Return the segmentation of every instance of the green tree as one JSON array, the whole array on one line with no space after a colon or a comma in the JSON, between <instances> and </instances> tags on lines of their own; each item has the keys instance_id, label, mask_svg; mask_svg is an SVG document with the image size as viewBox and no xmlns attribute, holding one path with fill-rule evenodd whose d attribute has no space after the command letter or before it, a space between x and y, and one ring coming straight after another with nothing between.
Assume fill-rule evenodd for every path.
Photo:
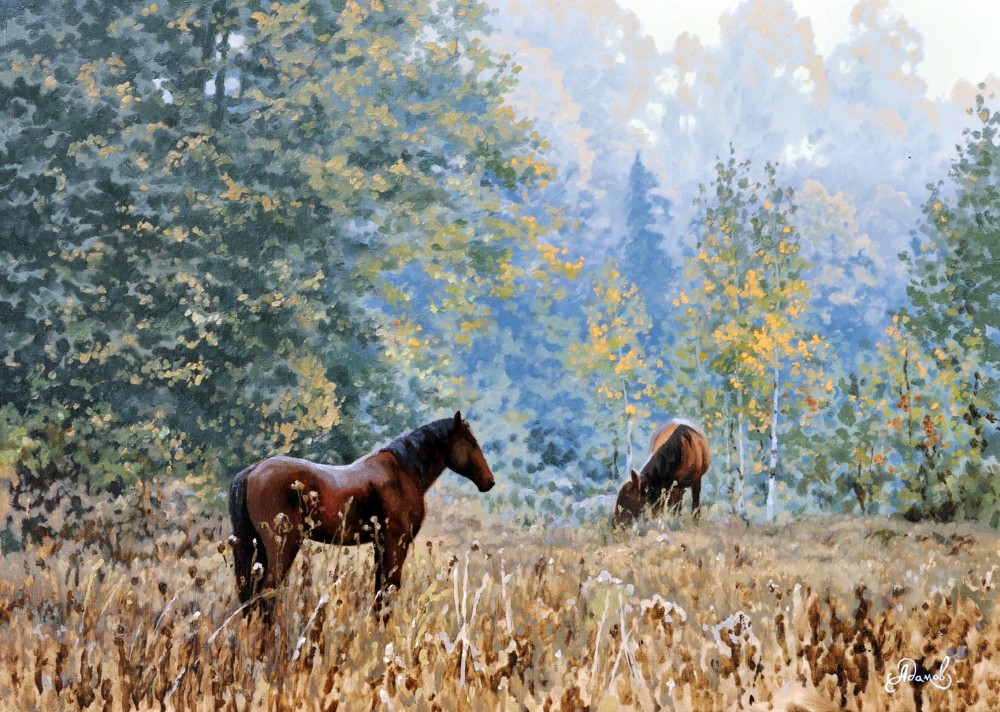
<instances>
[{"instance_id":1,"label":"green tree","mask_svg":"<svg viewBox=\"0 0 1000 712\"><path fill-rule=\"evenodd\" d=\"M970 371L954 371L941 353L929 354L910 330L908 317L897 315L877 349L890 395L883 404L882 419L888 426L892 472L897 472L900 485L897 507L912 519L931 518L947 521L959 518L979 518L996 523L998 492L993 475L987 468L980 449L968 445L977 438L977 426L963 417L972 394L967 386L974 380Z\"/></svg>"},{"instance_id":2,"label":"green tree","mask_svg":"<svg viewBox=\"0 0 1000 712\"><path fill-rule=\"evenodd\" d=\"M552 170L537 157L541 143L502 101L513 71L482 46L485 6L467 1L444 8L419 0L385 6L379 2L259 4L232 0L197 6L182 2L128 6L106 2L31 3L0 35L2 117L0 314L9 329L0 348L0 397L67 445L65 467L110 476L188 473L191 467L218 473L272 450L351 457L400 426L417 400L409 387L437 354L450 354L458 334L486 334L492 316L491 299L531 273L513 256L535 253L539 219L525 211L523 192L548 181Z\"/></svg>"},{"instance_id":3,"label":"green tree","mask_svg":"<svg viewBox=\"0 0 1000 712\"><path fill-rule=\"evenodd\" d=\"M892 395L892 382L887 376L881 354L866 351L857 357L856 370L838 379L838 388L830 397L830 407L819 417L823 421L814 431L811 439L817 473L815 478L820 486L833 488L834 492L820 497L839 502L847 510L856 505L860 514L873 514L884 510L891 500L890 488L897 472L891 456L894 450L893 433L886 426L886 415Z\"/></svg>"},{"instance_id":4,"label":"green tree","mask_svg":"<svg viewBox=\"0 0 1000 712\"><path fill-rule=\"evenodd\" d=\"M949 181L931 185L929 195L923 206L923 222L915 239L913 254L900 256L909 265L911 282L907 290L912 305L902 310L908 329L935 359L938 367L962 391L959 400L965 405L960 417L975 431L968 445L979 452L985 449L988 438L996 433L998 397L1000 393L1000 340L995 329L1000 322L1000 182L1000 113L991 111L981 94L969 113L979 122L964 132L964 144L958 146L958 154L949 172Z\"/></svg>"}]
</instances>

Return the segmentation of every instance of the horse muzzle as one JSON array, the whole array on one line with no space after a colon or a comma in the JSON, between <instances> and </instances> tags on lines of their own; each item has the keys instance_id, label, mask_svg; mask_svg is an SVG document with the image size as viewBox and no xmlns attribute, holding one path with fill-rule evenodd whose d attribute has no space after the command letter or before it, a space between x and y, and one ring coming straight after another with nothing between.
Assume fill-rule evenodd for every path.
<instances>
[{"instance_id":1,"label":"horse muzzle","mask_svg":"<svg viewBox=\"0 0 1000 712\"><path fill-rule=\"evenodd\" d=\"M492 489L495 485L495 481L492 477L489 480L478 484L477 487L480 492L486 492Z\"/></svg>"}]
</instances>

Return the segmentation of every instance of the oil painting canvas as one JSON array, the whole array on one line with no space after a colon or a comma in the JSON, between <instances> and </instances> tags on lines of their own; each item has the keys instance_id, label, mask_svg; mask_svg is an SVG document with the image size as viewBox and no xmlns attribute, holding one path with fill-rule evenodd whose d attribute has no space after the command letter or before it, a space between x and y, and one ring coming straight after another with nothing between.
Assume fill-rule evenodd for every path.
<instances>
[{"instance_id":1,"label":"oil painting canvas","mask_svg":"<svg viewBox=\"0 0 1000 712\"><path fill-rule=\"evenodd\" d=\"M0 708L12 710L505 710L991 711L1000 709L1000 621L996 614L1000 542L1000 9L987 2L764 0L0 0Z\"/></svg>"}]
</instances>

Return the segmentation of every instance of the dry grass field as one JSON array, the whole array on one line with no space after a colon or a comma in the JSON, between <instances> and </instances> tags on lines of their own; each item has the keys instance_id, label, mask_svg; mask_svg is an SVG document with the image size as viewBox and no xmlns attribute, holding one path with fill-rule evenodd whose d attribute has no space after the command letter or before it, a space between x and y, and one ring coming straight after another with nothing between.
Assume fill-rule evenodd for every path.
<instances>
[{"instance_id":1,"label":"dry grass field","mask_svg":"<svg viewBox=\"0 0 1000 712\"><path fill-rule=\"evenodd\" d=\"M999 710L1000 706L1000 622L994 612L1000 555L1000 535L971 525L916 525L889 519L822 518L773 527L690 520L653 523L629 535L613 535L605 528L520 527L481 510L477 500L451 502L431 497L430 517L409 558L391 620L384 629L371 619L372 568L370 551L308 545L278 599L273 630L238 614L224 520L177 515L163 532L142 540L86 532L57 547L52 540L0 559L0 699L5 710L293 710L827 710ZM908 657L920 679L886 684Z\"/></svg>"}]
</instances>

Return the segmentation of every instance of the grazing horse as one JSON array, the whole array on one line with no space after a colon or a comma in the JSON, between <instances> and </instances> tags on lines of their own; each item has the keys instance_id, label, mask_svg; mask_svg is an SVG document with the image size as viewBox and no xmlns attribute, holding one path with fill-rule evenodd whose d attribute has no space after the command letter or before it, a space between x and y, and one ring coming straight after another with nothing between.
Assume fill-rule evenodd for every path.
<instances>
[{"instance_id":1,"label":"grazing horse","mask_svg":"<svg viewBox=\"0 0 1000 712\"><path fill-rule=\"evenodd\" d=\"M233 546L236 582L240 600L244 605L266 590L278 588L305 539L341 545L374 544L375 592L373 611L380 615L391 587L399 588L403 563L425 517L424 495L446 467L471 480L482 493L494 487L494 477L468 424L458 411L453 418L438 420L396 438L386 446L345 466L332 466L284 456L269 457L254 464L237 474L230 489L229 508L234 531Z\"/></svg>"},{"instance_id":2,"label":"grazing horse","mask_svg":"<svg viewBox=\"0 0 1000 712\"><path fill-rule=\"evenodd\" d=\"M672 419L654 433L650 447L651 455L639 474L633 469L630 474L630 479L620 489L612 519L612 527L629 526L647 506L655 514L659 514L667 504L674 513L679 512L684 489L692 489L692 509L697 519L700 509L701 479L707 470L711 460L707 436L699 427L688 421L680 419Z\"/></svg>"}]
</instances>

